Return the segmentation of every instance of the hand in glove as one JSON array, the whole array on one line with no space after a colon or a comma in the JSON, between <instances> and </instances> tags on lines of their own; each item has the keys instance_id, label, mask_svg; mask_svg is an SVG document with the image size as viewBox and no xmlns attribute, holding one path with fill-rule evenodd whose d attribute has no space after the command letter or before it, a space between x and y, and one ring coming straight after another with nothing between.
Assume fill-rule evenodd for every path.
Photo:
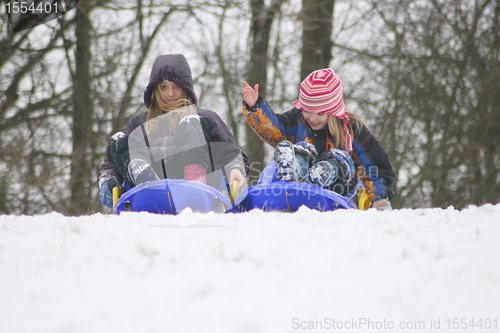
<instances>
[{"instance_id":1,"label":"hand in glove","mask_svg":"<svg viewBox=\"0 0 500 333\"><path fill-rule=\"evenodd\" d=\"M99 181L99 185L100 191L99 196L101 203L105 206L109 208L113 208L112 188L117 187L119 188L121 193L124 193L125 191L123 187L120 183L115 177L111 177L111 178L104 179L103 181Z\"/></svg>"},{"instance_id":2,"label":"hand in glove","mask_svg":"<svg viewBox=\"0 0 500 333\"><path fill-rule=\"evenodd\" d=\"M112 192L109 190L108 185L108 181L104 181L101 185L100 187L100 191L99 196L101 202L104 206L109 208L113 208Z\"/></svg>"}]
</instances>

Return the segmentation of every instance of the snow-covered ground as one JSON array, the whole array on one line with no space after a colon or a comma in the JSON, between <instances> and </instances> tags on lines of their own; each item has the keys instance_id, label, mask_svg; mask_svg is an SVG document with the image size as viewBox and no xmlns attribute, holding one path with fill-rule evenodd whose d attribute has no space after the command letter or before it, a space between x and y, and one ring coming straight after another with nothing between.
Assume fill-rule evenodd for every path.
<instances>
[{"instance_id":1,"label":"snow-covered ground","mask_svg":"<svg viewBox=\"0 0 500 333\"><path fill-rule=\"evenodd\" d=\"M184 212L179 217L137 213L125 213L119 216L97 214L83 217L68 217L55 213L38 216L0 216L0 332L135 332L307 332L311 331L402 332L500 332L500 204L469 208L461 211L453 209L398 210L387 212L353 210L321 213L304 208L295 213L266 213L257 211L241 214L207 215Z\"/></svg>"}]
</instances>

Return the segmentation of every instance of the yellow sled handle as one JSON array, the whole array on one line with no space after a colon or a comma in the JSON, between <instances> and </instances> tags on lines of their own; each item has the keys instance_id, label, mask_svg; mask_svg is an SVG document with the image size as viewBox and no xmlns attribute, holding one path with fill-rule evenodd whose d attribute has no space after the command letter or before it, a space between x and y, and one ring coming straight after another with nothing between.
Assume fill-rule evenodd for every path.
<instances>
[{"instance_id":1,"label":"yellow sled handle","mask_svg":"<svg viewBox=\"0 0 500 333\"><path fill-rule=\"evenodd\" d=\"M237 180L234 180L231 185L230 190L230 197L232 204L234 204L236 199L240 193L240 190L238 189L239 183Z\"/></svg>"},{"instance_id":2,"label":"yellow sled handle","mask_svg":"<svg viewBox=\"0 0 500 333\"><path fill-rule=\"evenodd\" d=\"M119 187L114 187L112 191L113 207L114 210L119 199L121 195Z\"/></svg>"},{"instance_id":3,"label":"yellow sled handle","mask_svg":"<svg viewBox=\"0 0 500 333\"><path fill-rule=\"evenodd\" d=\"M358 209L361 210L368 210L370 207L370 200L367 192L363 189L359 189L358 192Z\"/></svg>"}]
</instances>

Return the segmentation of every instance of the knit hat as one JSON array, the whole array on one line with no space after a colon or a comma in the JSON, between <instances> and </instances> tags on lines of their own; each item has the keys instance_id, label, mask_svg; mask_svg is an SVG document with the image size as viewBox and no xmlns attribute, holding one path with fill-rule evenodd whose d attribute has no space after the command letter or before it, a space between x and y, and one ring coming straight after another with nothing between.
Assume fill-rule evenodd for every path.
<instances>
[{"instance_id":1,"label":"knit hat","mask_svg":"<svg viewBox=\"0 0 500 333\"><path fill-rule=\"evenodd\" d=\"M344 123L344 131L346 135L346 150L352 150L352 138L348 129L347 125L349 121L343 99L343 97L341 81L332 69L328 68L312 72L300 85L299 98L293 105L298 109L313 113L326 114L342 119Z\"/></svg>"},{"instance_id":2,"label":"knit hat","mask_svg":"<svg viewBox=\"0 0 500 333\"><path fill-rule=\"evenodd\" d=\"M160 56L156 59L151 70L149 82L144 93L144 102L147 108L149 108L151 104L151 100L153 91L156 86L157 85L165 80L168 80L174 82L184 88L192 103L197 105L197 97L194 92L192 75L190 67L185 57L181 54L169 54Z\"/></svg>"}]
</instances>

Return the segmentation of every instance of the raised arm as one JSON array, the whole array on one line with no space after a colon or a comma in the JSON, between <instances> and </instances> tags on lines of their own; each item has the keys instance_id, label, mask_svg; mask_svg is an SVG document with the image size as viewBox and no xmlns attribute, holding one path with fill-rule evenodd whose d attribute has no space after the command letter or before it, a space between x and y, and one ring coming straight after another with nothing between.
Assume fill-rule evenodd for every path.
<instances>
[{"instance_id":1,"label":"raised arm","mask_svg":"<svg viewBox=\"0 0 500 333\"><path fill-rule=\"evenodd\" d=\"M253 89L246 81L242 84L244 85L243 94L243 99L248 105L251 108L255 106L259 96L259 86L260 85L256 84Z\"/></svg>"}]
</instances>

